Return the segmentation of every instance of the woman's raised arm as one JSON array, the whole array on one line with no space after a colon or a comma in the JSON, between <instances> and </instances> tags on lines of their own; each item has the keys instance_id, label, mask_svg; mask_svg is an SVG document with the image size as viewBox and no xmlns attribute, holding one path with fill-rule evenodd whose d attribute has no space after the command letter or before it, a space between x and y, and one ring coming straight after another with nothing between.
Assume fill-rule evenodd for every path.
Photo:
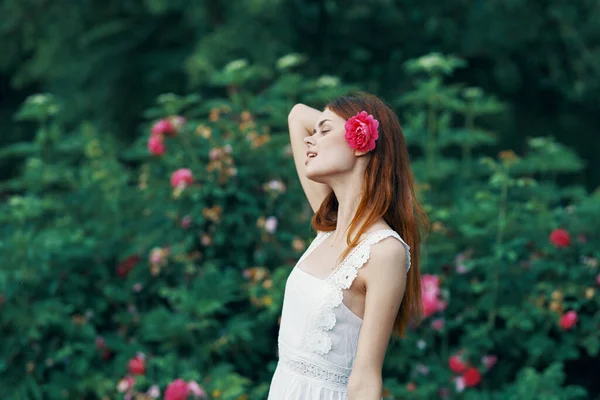
<instances>
[{"instance_id":1,"label":"woman's raised arm","mask_svg":"<svg viewBox=\"0 0 600 400\"><path fill-rule=\"evenodd\" d=\"M319 110L310 107L303 104L296 104L289 113L288 118L288 124L292 151L297 173L303 189L313 211L316 212L325 198L332 190L328 185L312 181L307 178L305 172L305 164L307 147L304 141L305 137L310 135L317 122L317 120L321 113Z\"/></svg>"}]
</instances>

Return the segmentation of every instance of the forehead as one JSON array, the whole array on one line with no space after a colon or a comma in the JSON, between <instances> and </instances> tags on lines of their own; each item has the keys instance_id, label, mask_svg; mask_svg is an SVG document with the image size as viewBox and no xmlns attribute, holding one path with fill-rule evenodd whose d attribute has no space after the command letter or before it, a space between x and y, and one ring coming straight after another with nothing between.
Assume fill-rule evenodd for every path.
<instances>
[{"instance_id":1,"label":"forehead","mask_svg":"<svg viewBox=\"0 0 600 400\"><path fill-rule=\"evenodd\" d=\"M326 107L319 117L317 121L317 124L322 121L328 119L326 120L330 120L333 124L345 123L345 119L344 119Z\"/></svg>"}]
</instances>

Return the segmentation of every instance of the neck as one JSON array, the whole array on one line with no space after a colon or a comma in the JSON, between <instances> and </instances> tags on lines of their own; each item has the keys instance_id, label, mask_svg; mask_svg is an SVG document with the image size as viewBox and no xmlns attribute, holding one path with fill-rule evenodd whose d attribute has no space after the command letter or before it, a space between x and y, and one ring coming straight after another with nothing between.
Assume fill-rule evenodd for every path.
<instances>
[{"instance_id":1,"label":"neck","mask_svg":"<svg viewBox=\"0 0 600 400\"><path fill-rule=\"evenodd\" d=\"M348 231L353 218L356 214L360 200L360 188L347 186L337 191L334 188L334 192L338 201L337 222L336 229L332 235L332 245L342 243L347 243ZM362 221L359 221L359 226L360 224Z\"/></svg>"}]
</instances>

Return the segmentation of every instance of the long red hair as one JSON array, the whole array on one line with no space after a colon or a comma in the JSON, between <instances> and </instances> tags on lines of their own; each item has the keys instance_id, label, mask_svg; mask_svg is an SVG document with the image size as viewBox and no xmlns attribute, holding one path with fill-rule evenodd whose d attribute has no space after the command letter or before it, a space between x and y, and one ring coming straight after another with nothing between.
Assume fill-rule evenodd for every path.
<instances>
[{"instance_id":1,"label":"long red hair","mask_svg":"<svg viewBox=\"0 0 600 400\"><path fill-rule=\"evenodd\" d=\"M333 99L326 107L341 117L347 119L364 110L379 121L379 137L364 175L362 196L357 211L352 220L348 232L349 239L356 229L358 233L348 241L348 246L341 256L342 261L358 243L359 239L370 226L381 218L394 230L399 234L410 247L411 267L408 273L404 296L393 327L392 336L406 337L406 329L409 324L419 324L423 317L423 311L421 295L421 282L419 269L420 257L419 251L422 237L428 230L429 226L428 218L415 196L413 173L410 168L410 161L402 129L395 113L382 101L376 96L364 93L358 93ZM333 190L325 199L311 220L314 229L318 231L331 231L336 229L338 204ZM361 227L356 226L364 217L365 221Z\"/></svg>"}]
</instances>

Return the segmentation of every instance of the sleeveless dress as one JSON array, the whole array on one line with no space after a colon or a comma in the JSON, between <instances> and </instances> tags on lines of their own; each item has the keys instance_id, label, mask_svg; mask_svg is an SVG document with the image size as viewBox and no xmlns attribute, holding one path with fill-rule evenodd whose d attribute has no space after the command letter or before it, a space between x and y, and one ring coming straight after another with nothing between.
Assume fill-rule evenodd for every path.
<instances>
[{"instance_id":1,"label":"sleeveless dress","mask_svg":"<svg viewBox=\"0 0 600 400\"><path fill-rule=\"evenodd\" d=\"M343 292L351 286L359 270L369 258L372 245L389 236L395 237L405 246L407 255L407 273L410 268L410 248L394 230L386 229L368 233L362 241L350 252L337 269L326 278L319 278L297 267L305 258L333 232L319 232L293 269L286 281L278 340L278 348L279 360L270 385L268 400L347 400L347 383L354 362L362 320L343 303Z\"/></svg>"}]
</instances>

